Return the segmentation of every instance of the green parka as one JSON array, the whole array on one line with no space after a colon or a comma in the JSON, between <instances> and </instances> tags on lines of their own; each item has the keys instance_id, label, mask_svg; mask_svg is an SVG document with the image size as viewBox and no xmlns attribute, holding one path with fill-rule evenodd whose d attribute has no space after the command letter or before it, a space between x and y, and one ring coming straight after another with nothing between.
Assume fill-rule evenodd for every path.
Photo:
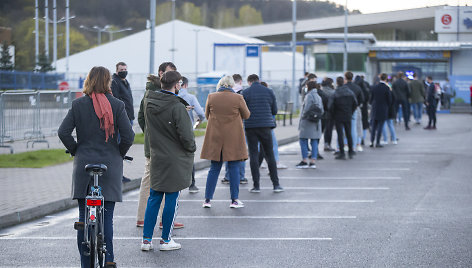
<instances>
[{"instance_id":1,"label":"green parka","mask_svg":"<svg viewBox=\"0 0 472 268\"><path fill-rule=\"evenodd\" d=\"M144 96L142 100L141 99L140 108L138 114L138 122L144 134L146 125L144 114L144 100L148 91L157 91L161 90L161 85L159 79L159 77L153 75L149 75L147 79L148 79L147 83L146 84L146 91ZM150 158L150 154L149 143L145 136L144 141L144 150L145 156L146 158Z\"/></svg>"},{"instance_id":2,"label":"green parka","mask_svg":"<svg viewBox=\"0 0 472 268\"><path fill-rule=\"evenodd\" d=\"M190 118L185 107L187 105L184 100L172 93L164 91L147 91L144 101L144 114L146 123L145 132L145 139L149 141L151 158L150 171L150 176L151 188L156 191L165 192L176 192L189 187L191 183L191 178L194 159L194 154L196 147L194 135Z\"/></svg>"}]
</instances>

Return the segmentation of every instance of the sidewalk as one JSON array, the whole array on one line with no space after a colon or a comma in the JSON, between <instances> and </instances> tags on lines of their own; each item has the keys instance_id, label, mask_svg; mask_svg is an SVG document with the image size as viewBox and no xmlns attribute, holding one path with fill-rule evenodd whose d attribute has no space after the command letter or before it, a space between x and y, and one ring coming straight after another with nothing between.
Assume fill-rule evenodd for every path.
<instances>
[{"instance_id":1,"label":"sidewalk","mask_svg":"<svg viewBox=\"0 0 472 268\"><path fill-rule=\"evenodd\" d=\"M0 228L2 228L27 221L59 211L72 207L76 205L76 201L71 199L71 177L73 162L42 168L4 168L0 169ZM131 156L135 159L131 163L127 162L124 163L124 176L132 178L131 182L124 185L124 191L127 191L138 188L140 184L140 180L144 170L144 146L140 144L136 144L131 147L127 155ZM298 140L298 118L293 118L293 125L282 126L282 122L278 122L278 127L274 130L280 146ZM197 150L195 154L195 162L197 170L209 167L210 161L200 159L201 148L203 143L204 137L196 137ZM13 144L15 152L43 149L48 147L45 143L36 143L33 148L26 149L26 142L17 142ZM57 137L48 138L50 148L64 148ZM9 152L5 149L2 149L2 153Z\"/></svg>"}]
</instances>

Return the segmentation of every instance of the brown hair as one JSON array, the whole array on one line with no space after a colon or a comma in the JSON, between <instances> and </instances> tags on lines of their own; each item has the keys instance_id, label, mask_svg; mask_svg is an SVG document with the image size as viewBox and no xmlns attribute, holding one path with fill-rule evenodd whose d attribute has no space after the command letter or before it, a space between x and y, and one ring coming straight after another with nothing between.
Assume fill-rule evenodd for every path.
<instances>
[{"instance_id":1,"label":"brown hair","mask_svg":"<svg viewBox=\"0 0 472 268\"><path fill-rule=\"evenodd\" d=\"M161 83L162 89L167 90L169 90L177 84L182 77L181 76L179 72L175 71L168 71L164 73L160 79Z\"/></svg>"},{"instance_id":2,"label":"brown hair","mask_svg":"<svg viewBox=\"0 0 472 268\"><path fill-rule=\"evenodd\" d=\"M313 89L316 88L317 83L315 81L311 81L307 83L307 92L309 92Z\"/></svg>"},{"instance_id":3,"label":"brown hair","mask_svg":"<svg viewBox=\"0 0 472 268\"><path fill-rule=\"evenodd\" d=\"M111 77L110 72L107 68L100 66L96 66L91 69L86 78L84 82L84 88L83 93L89 95L93 92L98 93L111 93L111 87L110 89L111 81Z\"/></svg>"},{"instance_id":4,"label":"brown hair","mask_svg":"<svg viewBox=\"0 0 472 268\"><path fill-rule=\"evenodd\" d=\"M127 66L127 64L123 62L118 62L116 65L116 70L118 70L118 67L121 66Z\"/></svg>"}]
</instances>

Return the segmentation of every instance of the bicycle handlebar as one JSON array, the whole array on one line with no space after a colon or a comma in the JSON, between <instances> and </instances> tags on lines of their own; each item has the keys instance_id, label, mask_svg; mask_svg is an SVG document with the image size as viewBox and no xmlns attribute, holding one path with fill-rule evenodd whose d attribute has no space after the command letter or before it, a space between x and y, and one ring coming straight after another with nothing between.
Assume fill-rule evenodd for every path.
<instances>
[{"instance_id":1,"label":"bicycle handlebar","mask_svg":"<svg viewBox=\"0 0 472 268\"><path fill-rule=\"evenodd\" d=\"M130 156L126 156L126 154L123 158L124 160L129 161L133 161L134 158ZM66 149L65 152L66 154L70 154L70 151Z\"/></svg>"}]
</instances>

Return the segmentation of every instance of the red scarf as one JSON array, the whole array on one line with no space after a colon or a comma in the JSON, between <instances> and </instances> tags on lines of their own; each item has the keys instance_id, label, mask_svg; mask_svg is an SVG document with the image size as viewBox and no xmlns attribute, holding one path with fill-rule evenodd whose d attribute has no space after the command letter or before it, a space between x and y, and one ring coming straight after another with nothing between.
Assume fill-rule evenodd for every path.
<instances>
[{"instance_id":1,"label":"red scarf","mask_svg":"<svg viewBox=\"0 0 472 268\"><path fill-rule=\"evenodd\" d=\"M105 95L106 94L92 92L90 96L92 100L94 109L96 114L100 121L100 128L105 131L106 137L106 143L109 137L113 137L114 131L114 123L112 109L110 103Z\"/></svg>"}]
</instances>

